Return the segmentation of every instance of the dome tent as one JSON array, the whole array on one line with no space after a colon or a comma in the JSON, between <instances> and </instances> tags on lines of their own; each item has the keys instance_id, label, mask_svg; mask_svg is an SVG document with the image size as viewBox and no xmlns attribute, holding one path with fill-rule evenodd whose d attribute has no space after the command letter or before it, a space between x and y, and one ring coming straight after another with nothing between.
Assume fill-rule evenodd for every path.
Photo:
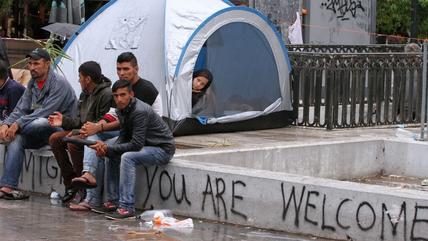
<instances>
[{"instance_id":1,"label":"dome tent","mask_svg":"<svg viewBox=\"0 0 428 241\"><path fill-rule=\"evenodd\" d=\"M65 48L66 52L74 61L61 61L60 67L77 92L80 92L77 73L79 65L86 61L93 60L99 62L105 75L111 79L117 79L116 70L116 57L121 53L127 51L133 52L138 58L141 76L151 81L158 89L162 96L165 117L176 135L198 133L261 129L286 126L292 110L289 77L290 66L285 46L281 38L274 28L264 16L255 10L247 7L235 7L227 1L219 0L116 0L112 0L96 13L93 17L83 24L77 33L70 39ZM213 73L214 79L209 89L211 95L215 97L207 108L211 112L192 113L192 74L199 68L207 68Z\"/></svg>"}]
</instances>

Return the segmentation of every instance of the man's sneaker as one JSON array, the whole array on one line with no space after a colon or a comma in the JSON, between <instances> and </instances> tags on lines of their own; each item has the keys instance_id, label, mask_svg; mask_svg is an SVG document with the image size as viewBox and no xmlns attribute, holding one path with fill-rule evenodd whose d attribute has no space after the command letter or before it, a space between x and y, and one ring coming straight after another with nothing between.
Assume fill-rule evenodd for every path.
<instances>
[{"instance_id":1,"label":"man's sneaker","mask_svg":"<svg viewBox=\"0 0 428 241\"><path fill-rule=\"evenodd\" d=\"M109 214L108 214L105 216L107 219L116 220L126 219L135 218L135 213L131 211L127 210L123 208L118 208L115 213Z\"/></svg>"},{"instance_id":2,"label":"man's sneaker","mask_svg":"<svg viewBox=\"0 0 428 241\"><path fill-rule=\"evenodd\" d=\"M94 207L90 210L96 213L103 214L109 214L114 212L117 208L117 207L114 203L110 202L105 202L99 207Z\"/></svg>"}]
</instances>

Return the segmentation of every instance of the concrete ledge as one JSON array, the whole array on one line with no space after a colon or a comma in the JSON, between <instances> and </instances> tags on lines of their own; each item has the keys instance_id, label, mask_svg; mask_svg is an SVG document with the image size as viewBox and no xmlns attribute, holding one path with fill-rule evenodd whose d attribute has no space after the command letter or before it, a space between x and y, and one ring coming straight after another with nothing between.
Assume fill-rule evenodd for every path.
<instances>
[{"instance_id":1,"label":"concrete ledge","mask_svg":"<svg viewBox=\"0 0 428 241\"><path fill-rule=\"evenodd\" d=\"M411 140L391 140L389 139L385 141L385 161L384 172L387 174L391 174L408 176L424 178L428 178L428 142L415 141Z\"/></svg>"},{"instance_id":2,"label":"concrete ledge","mask_svg":"<svg viewBox=\"0 0 428 241\"><path fill-rule=\"evenodd\" d=\"M48 194L53 190L63 193L64 191L64 187L62 184L61 171L53 154L50 150L48 145L44 147L36 150L25 150L25 159L23 164L22 173L19 180L19 188L29 191ZM0 144L0 169L2 173L4 168L5 152L5 146Z\"/></svg>"},{"instance_id":3,"label":"concrete ledge","mask_svg":"<svg viewBox=\"0 0 428 241\"><path fill-rule=\"evenodd\" d=\"M428 193L420 191L400 189L380 186L363 184L259 170L205 163L200 163L175 159L172 163L165 167L142 168L141 172L146 174L139 176L137 201L139 208L165 208L172 209L175 213L183 215L259 227L336 239L350 240L418 240L414 237L428 237L427 223L428 217Z\"/></svg>"},{"instance_id":4,"label":"concrete ledge","mask_svg":"<svg viewBox=\"0 0 428 241\"><path fill-rule=\"evenodd\" d=\"M366 139L362 140L342 141L331 141L319 143L290 145L274 145L270 147L240 148L224 151L200 151L196 154L192 153L179 154L174 157L198 162L213 163L251 168L256 169L318 177L337 179L349 179L379 174L384 167L384 141L379 139L373 140Z\"/></svg>"},{"instance_id":5,"label":"concrete ledge","mask_svg":"<svg viewBox=\"0 0 428 241\"><path fill-rule=\"evenodd\" d=\"M423 176L428 167L428 162L424 161L428 155L427 143L393 139L369 139L362 140L340 141L330 141L310 144L274 145L270 147L248 148L232 148L221 150L198 150L193 153L178 153L169 165L162 167L139 168L137 177L136 204L138 208L169 208L178 214L252 226L338 239L367 240L428 240L428 193L421 191L340 181L334 179L345 179L382 172L388 174ZM63 188L60 178L60 172L56 162L47 152L27 152L20 187L27 190L49 194L52 188L61 192Z\"/></svg>"}]
</instances>

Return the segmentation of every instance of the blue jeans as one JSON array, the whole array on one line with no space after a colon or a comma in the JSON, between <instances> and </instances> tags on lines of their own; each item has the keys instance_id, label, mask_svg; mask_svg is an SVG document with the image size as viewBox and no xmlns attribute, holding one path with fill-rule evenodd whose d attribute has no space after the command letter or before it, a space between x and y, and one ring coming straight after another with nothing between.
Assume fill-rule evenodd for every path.
<instances>
[{"instance_id":1,"label":"blue jeans","mask_svg":"<svg viewBox=\"0 0 428 241\"><path fill-rule=\"evenodd\" d=\"M97 181L97 187L93 189L87 189L87 194L85 200L88 203L93 206L99 206L102 202L102 195L104 179L104 158L99 157L96 155L96 151L86 146L84 148L83 172L88 172L94 175ZM92 140L96 141L98 140L105 141L109 139L116 140L118 135L119 135L119 131L111 131L107 132L104 132L94 135L87 137L88 140Z\"/></svg>"},{"instance_id":2,"label":"blue jeans","mask_svg":"<svg viewBox=\"0 0 428 241\"><path fill-rule=\"evenodd\" d=\"M15 139L8 144L7 152L5 160L5 164L2 176L0 182L0 186L4 186L12 188L17 188L18 184L19 177L21 173L25 155L25 149L37 149L47 145L50 135L57 131L61 131L63 129L56 127L51 127L48 123L47 118L38 118L33 121L25 126L15 137Z\"/></svg>"},{"instance_id":3,"label":"blue jeans","mask_svg":"<svg viewBox=\"0 0 428 241\"><path fill-rule=\"evenodd\" d=\"M153 165L165 165L170 161L173 155L166 153L161 147L148 146L144 146L140 152L127 152L122 154L120 158L109 158L107 162L107 170L108 200L114 203L118 203L120 207L135 213L135 191L136 171L136 167L140 165L150 166ZM119 196L117 192L116 189L119 189Z\"/></svg>"}]
</instances>

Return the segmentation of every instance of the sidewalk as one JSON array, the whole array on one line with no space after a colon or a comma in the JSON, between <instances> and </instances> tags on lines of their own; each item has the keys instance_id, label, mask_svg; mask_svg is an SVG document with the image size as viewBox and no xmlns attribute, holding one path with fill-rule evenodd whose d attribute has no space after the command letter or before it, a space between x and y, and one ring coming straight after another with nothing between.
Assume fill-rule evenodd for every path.
<instances>
[{"instance_id":1,"label":"sidewalk","mask_svg":"<svg viewBox=\"0 0 428 241\"><path fill-rule=\"evenodd\" d=\"M130 240L195 241L211 240L213 241L240 240L259 241L263 240L268 241L276 241L280 240L289 241L293 240L306 241L312 240L327 241L326 239L319 239L314 237L291 235L281 232L274 232L234 225L230 225L199 220L194 220L194 229L176 230L166 230L159 232L154 231L147 227L139 220L113 221L105 219L103 215L99 215L91 212L73 212L64 207L56 205L51 205L48 197L33 194L30 200L22 201L11 201L0 199L0 232L2 241L31 240L77 240L81 241L88 240Z\"/></svg>"}]
</instances>

